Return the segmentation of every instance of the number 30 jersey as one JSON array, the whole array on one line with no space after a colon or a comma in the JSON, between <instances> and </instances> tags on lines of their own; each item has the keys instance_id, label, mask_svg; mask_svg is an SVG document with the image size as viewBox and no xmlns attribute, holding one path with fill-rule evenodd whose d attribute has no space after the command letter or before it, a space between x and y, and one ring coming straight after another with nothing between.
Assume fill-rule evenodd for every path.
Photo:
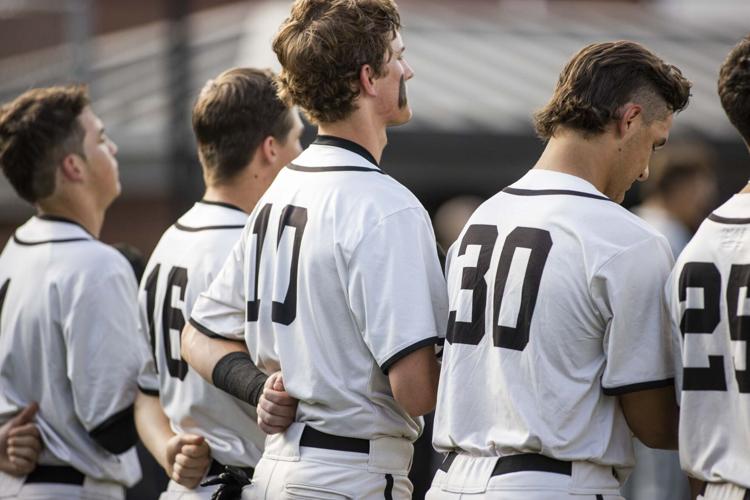
<instances>
[{"instance_id":1,"label":"number 30 jersey","mask_svg":"<svg viewBox=\"0 0 750 500\"><path fill-rule=\"evenodd\" d=\"M750 194L739 194L734 196L705 220L694 237L680 255L666 288L675 340L681 346L682 372L678 374L678 387L681 391L679 445L681 466L689 474L707 482L728 482L750 489L750 311Z\"/></svg>"},{"instance_id":2,"label":"number 30 jersey","mask_svg":"<svg viewBox=\"0 0 750 500\"><path fill-rule=\"evenodd\" d=\"M643 222L580 178L563 173L534 169L477 208L448 254L447 270L450 313L442 364L435 423L434 446L441 452L458 451L477 456L500 456L522 453L538 453L562 460L587 461L626 469L633 465L632 436L616 398L618 394L672 385L675 379L670 340L662 290L673 261L667 241Z\"/></svg>"},{"instance_id":3,"label":"number 30 jersey","mask_svg":"<svg viewBox=\"0 0 750 500\"><path fill-rule=\"evenodd\" d=\"M380 170L367 151L356 144L333 137L320 137L290 165L283 168L256 206L241 239L218 276L197 302L190 321L202 333L245 340L257 366L268 374L281 368L288 393L299 400L297 419L320 431L340 436L373 439L386 436L416 439L421 431L421 419L413 419L393 398L387 372L394 363L416 349L436 343L444 330L447 311L445 284L438 260L432 228L426 211L408 190Z\"/></svg>"},{"instance_id":4,"label":"number 30 jersey","mask_svg":"<svg viewBox=\"0 0 750 500\"><path fill-rule=\"evenodd\" d=\"M183 360L180 353L180 340L181 332L200 293L206 289L216 275L238 239L247 220L247 213L232 205L203 201L197 203L164 233L149 260L139 292L140 328L150 339L155 363L150 363L139 379L139 386L146 394L157 395L174 431L178 433L194 433L204 436L210 445L213 458L224 464L254 468L261 456L265 436L257 426L255 409L208 383Z\"/></svg>"}]
</instances>

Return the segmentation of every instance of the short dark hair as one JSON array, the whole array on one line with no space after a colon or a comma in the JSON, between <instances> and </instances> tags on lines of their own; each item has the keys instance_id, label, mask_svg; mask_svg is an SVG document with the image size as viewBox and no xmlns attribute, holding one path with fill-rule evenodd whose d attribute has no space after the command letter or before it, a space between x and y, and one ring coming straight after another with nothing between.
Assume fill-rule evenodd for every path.
<instances>
[{"instance_id":1,"label":"short dark hair","mask_svg":"<svg viewBox=\"0 0 750 500\"><path fill-rule=\"evenodd\" d=\"M748 35L731 50L721 67L718 82L718 91L723 108L730 121L736 128L750 148L750 35Z\"/></svg>"},{"instance_id":2,"label":"short dark hair","mask_svg":"<svg viewBox=\"0 0 750 500\"><path fill-rule=\"evenodd\" d=\"M272 71L249 68L233 68L222 73L204 86L193 108L192 123L201 162L213 181L220 183L229 181L251 161L256 150L266 137L272 136L283 144L293 124L292 112L278 97Z\"/></svg>"},{"instance_id":3,"label":"short dark hair","mask_svg":"<svg viewBox=\"0 0 750 500\"><path fill-rule=\"evenodd\" d=\"M0 164L5 175L19 196L32 204L52 194L55 188L56 168L67 155L74 153L83 157L83 142L85 131L78 118L90 101L87 88L84 84L31 89L0 108Z\"/></svg>"},{"instance_id":4,"label":"short dark hair","mask_svg":"<svg viewBox=\"0 0 750 500\"><path fill-rule=\"evenodd\" d=\"M588 45L578 52L567 64L560 75L555 91L548 104L534 115L534 123L537 134L545 141L553 136L559 127L568 127L590 135L602 133L611 121L617 119L620 108L630 100L647 104L644 108L644 116L647 121L664 118L670 112L675 113L687 107L691 85L678 68L665 62L643 46L632 41L617 41Z\"/></svg>"},{"instance_id":5,"label":"short dark hair","mask_svg":"<svg viewBox=\"0 0 750 500\"><path fill-rule=\"evenodd\" d=\"M376 78L385 74L387 62L392 55L390 45L400 28L400 17L395 3L391 0L295 0L290 16L283 23L273 41L273 48L282 66L279 78L280 95L286 102L300 106L313 123L330 123L346 119L356 108L355 101L360 94L359 75L361 67L366 64L372 67Z\"/></svg>"}]
</instances>

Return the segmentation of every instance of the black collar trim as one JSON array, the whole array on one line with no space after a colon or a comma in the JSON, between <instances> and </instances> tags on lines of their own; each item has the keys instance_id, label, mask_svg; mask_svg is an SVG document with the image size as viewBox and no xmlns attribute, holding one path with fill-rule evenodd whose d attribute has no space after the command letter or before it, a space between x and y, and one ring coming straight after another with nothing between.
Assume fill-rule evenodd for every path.
<instances>
[{"instance_id":1,"label":"black collar trim","mask_svg":"<svg viewBox=\"0 0 750 500\"><path fill-rule=\"evenodd\" d=\"M17 235L14 232L13 238L14 242L20 245L26 246L30 246L46 244L51 243L65 243L83 241L92 241L92 238L78 238L56 239L30 242L19 239Z\"/></svg>"},{"instance_id":2,"label":"black collar trim","mask_svg":"<svg viewBox=\"0 0 750 500\"><path fill-rule=\"evenodd\" d=\"M315 139L312 144L339 147L348 150L363 157L365 159L374 165L379 166L373 155L361 145L349 140L338 137L327 135L318 135Z\"/></svg>"},{"instance_id":3,"label":"black collar trim","mask_svg":"<svg viewBox=\"0 0 750 500\"><path fill-rule=\"evenodd\" d=\"M326 166L318 167L302 166L292 163L291 163L285 167L287 168L302 172L316 173L323 172L340 172L345 171L368 172L372 172L384 175L386 174L379 169L357 166Z\"/></svg>"},{"instance_id":4,"label":"black collar trim","mask_svg":"<svg viewBox=\"0 0 750 500\"><path fill-rule=\"evenodd\" d=\"M750 218L728 218L717 215L715 213L711 213L708 217L708 219L714 222L722 224L734 224L738 225L745 224L750 224Z\"/></svg>"},{"instance_id":5,"label":"black collar trim","mask_svg":"<svg viewBox=\"0 0 750 500\"><path fill-rule=\"evenodd\" d=\"M175 228L182 231L191 232L195 232L211 230L241 229L245 227L244 225L223 225L211 226L195 227L185 226L177 222L174 225Z\"/></svg>"},{"instance_id":6,"label":"black collar trim","mask_svg":"<svg viewBox=\"0 0 750 500\"><path fill-rule=\"evenodd\" d=\"M590 193L571 190L549 189L539 190L520 189L518 188L506 187L501 191L509 194L521 196L534 196L557 195L565 195L576 196L595 199L606 201L613 201L606 197Z\"/></svg>"},{"instance_id":7,"label":"black collar trim","mask_svg":"<svg viewBox=\"0 0 750 500\"><path fill-rule=\"evenodd\" d=\"M96 239L84 226L77 222L73 220L69 219L65 217L46 214L41 215L36 215L35 217L42 220L67 223L76 225L82 229L93 238Z\"/></svg>"},{"instance_id":8,"label":"black collar trim","mask_svg":"<svg viewBox=\"0 0 750 500\"><path fill-rule=\"evenodd\" d=\"M208 205L212 205L219 206L239 211L245 214L248 214L243 209L235 205L229 203L216 201L212 201L201 199L197 203Z\"/></svg>"}]
</instances>

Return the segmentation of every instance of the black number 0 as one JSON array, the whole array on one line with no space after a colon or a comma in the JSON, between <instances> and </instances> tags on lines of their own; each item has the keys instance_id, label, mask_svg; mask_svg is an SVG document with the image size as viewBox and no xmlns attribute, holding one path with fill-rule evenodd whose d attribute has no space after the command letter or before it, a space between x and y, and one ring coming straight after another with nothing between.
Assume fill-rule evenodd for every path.
<instances>
[{"instance_id":1,"label":"black number 0","mask_svg":"<svg viewBox=\"0 0 750 500\"><path fill-rule=\"evenodd\" d=\"M516 227L505 239L495 275L492 311L493 327L493 346L521 351L528 345L531 322L537 299L543 271L552 245L552 239L549 231L528 227ZM476 266L463 269L461 288L472 292L472 317L470 322L456 321L456 311L450 311L446 339L450 343L477 345L485 335L485 315L487 295L487 284L485 278L498 235L496 225L472 225L466 231L459 247L458 256L465 255L468 245L478 245L480 248ZM518 248L530 249L530 253L523 280L520 308L515 327L498 325L500 312L510 269L515 253Z\"/></svg>"},{"instance_id":2,"label":"black number 0","mask_svg":"<svg viewBox=\"0 0 750 500\"><path fill-rule=\"evenodd\" d=\"M276 244L278 246L287 227L295 228L291 260L288 265L290 266L289 277L289 285L283 302L273 301L271 318L273 322L289 326L296 319L297 301L297 287L298 265L302 239L308 218L306 208L291 205L287 205L281 212ZM252 287L254 291L253 300L247 300L246 319L250 323L258 320L260 311L259 278L262 250L269 223L272 204L267 204L260 210L253 227L253 233L256 237L255 256L255 269L252 277Z\"/></svg>"},{"instance_id":3,"label":"black number 0","mask_svg":"<svg viewBox=\"0 0 750 500\"><path fill-rule=\"evenodd\" d=\"M686 342L689 335L699 334L713 335L720 321L721 275L715 264L708 262L688 262L682 269L679 280L678 298L682 302L686 301L688 287L703 290L703 308L687 308L681 318L680 329ZM750 359L750 315L739 314L741 305L748 296L750 289L750 265L732 265L726 291L726 299L730 339L734 341L745 341L747 359ZM683 367L683 391L726 391L728 386L725 374L724 355L708 355L708 367ZM750 369L734 370L740 393L750 393Z\"/></svg>"}]
</instances>

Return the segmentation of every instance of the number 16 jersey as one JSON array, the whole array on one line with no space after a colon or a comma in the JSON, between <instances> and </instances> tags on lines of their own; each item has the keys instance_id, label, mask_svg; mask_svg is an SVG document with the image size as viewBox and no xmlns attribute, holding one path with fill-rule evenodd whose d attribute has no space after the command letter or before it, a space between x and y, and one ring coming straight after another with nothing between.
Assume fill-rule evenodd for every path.
<instances>
[{"instance_id":1,"label":"number 16 jersey","mask_svg":"<svg viewBox=\"0 0 750 500\"><path fill-rule=\"evenodd\" d=\"M557 172L534 169L477 208L448 254L447 272L450 312L439 387L434 443L439 452L458 451L477 456L501 456L522 453L538 453L562 460L585 461L627 469L633 462L631 434L615 396L628 392L671 385L675 379L662 290L673 261L667 242L644 222L610 200L581 178Z\"/></svg>"}]
</instances>

